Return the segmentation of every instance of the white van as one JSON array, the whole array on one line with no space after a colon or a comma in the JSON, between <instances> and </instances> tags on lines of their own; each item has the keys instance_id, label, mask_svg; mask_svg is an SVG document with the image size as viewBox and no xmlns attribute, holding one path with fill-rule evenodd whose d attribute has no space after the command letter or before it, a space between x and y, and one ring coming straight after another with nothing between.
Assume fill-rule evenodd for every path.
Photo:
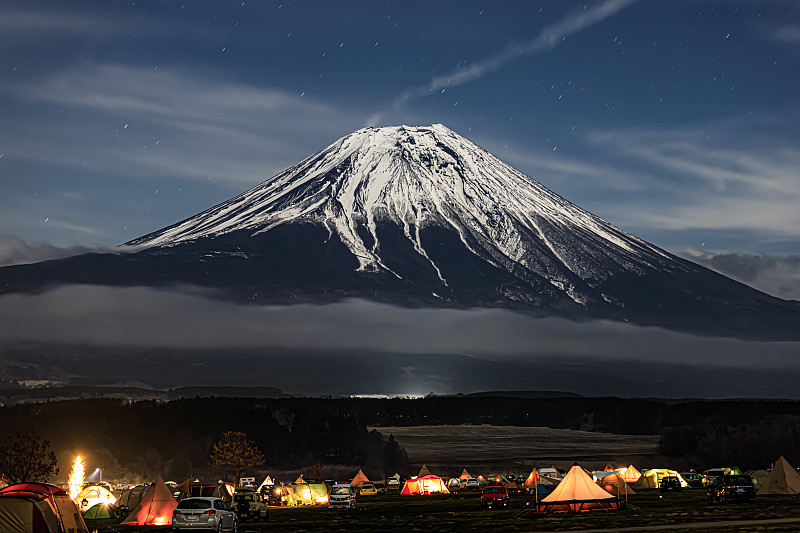
<instances>
[{"instance_id":1,"label":"white van","mask_svg":"<svg viewBox=\"0 0 800 533\"><path fill-rule=\"evenodd\" d=\"M328 504L329 509L338 508L349 509L355 507L356 493L355 487L351 484L339 484L337 483L330 488Z\"/></svg>"}]
</instances>

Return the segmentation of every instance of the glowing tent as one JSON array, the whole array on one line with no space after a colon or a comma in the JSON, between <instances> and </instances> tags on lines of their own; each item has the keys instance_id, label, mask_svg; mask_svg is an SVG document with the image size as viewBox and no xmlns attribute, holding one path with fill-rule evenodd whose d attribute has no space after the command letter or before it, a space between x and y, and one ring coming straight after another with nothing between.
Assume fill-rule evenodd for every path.
<instances>
[{"instance_id":1,"label":"glowing tent","mask_svg":"<svg viewBox=\"0 0 800 533\"><path fill-rule=\"evenodd\" d=\"M128 516L125 521L121 522L122 525L170 525L172 520L172 514L177 505L177 501L173 498L171 490L167 487L161 476L159 476L154 484Z\"/></svg>"},{"instance_id":2,"label":"glowing tent","mask_svg":"<svg viewBox=\"0 0 800 533\"><path fill-rule=\"evenodd\" d=\"M551 494L542 499L541 513L584 512L606 510L614 510L618 508L616 498L595 484L591 477L576 463L569 471Z\"/></svg>"},{"instance_id":3,"label":"glowing tent","mask_svg":"<svg viewBox=\"0 0 800 533\"><path fill-rule=\"evenodd\" d=\"M627 483L634 483L638 481L641 476L641 472L638 471L633 465L629 465L624 471L620 473L620 477Z\"/></svg>"},{"instance_id":4,"label":"glowing tent","mask_svg":"<svg viewBox=\"0 0 800 533\"><path fill-rule=\"evenodd\" d=\"M303 482L304 483L296 483L292 485L293 493L293 500L296 505L313 505L324 504L328 502L328 493L327 486L323 483L311 483L311 484Z\"/></svg>"},{"instance_id":5,"label":"glowing tent","mask_svg":"<svg viewBox=\"0 0 800 533\"><path fill-rule=\"evenodd\" d=\"M462 473L459 478L461 480L469 479L474 477L470 475L466 469L463 469Z\"/></svg>"},{"instance_id":6,"label":"glowing tent","mask_svg":"<svg viewBox=\"0 0 800 533\"><path fill-rule=\"evenodd\" d=\"M633 484L633 487L639 489L654 488L659 488L661 480L665 477L677 477L682 488L686 488L688 484L684 479L677 471L668 469L650 469L643 472L637 482Z\"/></svg>"},{"instance_id":7,"label":"glowing tent","mask_svg":"<svg viewBox=\"0 0 800 533\"><path fill-rule=\"evenodd\" d=\"M624 480L619 473L613 472L608 475L598 479L597 484L609 493L617 497L635 494L632 488Z\"/></svg>"},{"instance_id":8,"label":"glowing tent","mask_svg":"<svg viewBox=\"0 0 800 533\"><path fill-rule=\"evenodd\" d=\"M270 476L267 476L262 483L258 486L257 491L257 492L261 492L265 490L269 490L274 484L274 483Z\"/></svg>"},{"instance_id":9,"label":"glowing tent","mask_svg":"<svg viewBox=\"0 0 800 533\"><path fill-rule=\"evenodd\" d=\"M102 503L97 503L88 509L83 515L84 519L101 519L118 518L118 513L115 508L108 504Z\"/></svg>"},{"instance_id":10,"label":"glowing tent","mask_svg":"<svg viewBox=\"0 0 800 533\"><path fill-rule=\"evenodd\" d=\"M360 488L364 482L370 481L360 468L359 471L350 483L352 485L357 488Z\"/></svg>"},{"instance_id":11,"label":"glowing tent","mask_svg":"<svg viewBox=\"0 0 800 533\"><path fill-rule=\"evenodd\" d=\"M769 475L763 483L757 494L758 495L796 494L800 493L800 476L792 465L788 463L783 456L780 456Z\"/></svg>"},{"instance_id":12,"label":"glowing tent","mask_svg":"<svg viewBox=\"0 0 800 533\"><path fill-rule=\"evenodd\" d=\"M20 483L0 489L0 529L5 533L88 533L88 529L79 511L65 490L51 485L36 483Z\"/></svg>"},{"instance_id":13,"label":"glowing tent","mask_svg":"<svg viewBox=\"0 0 800 533\"><path fill-rule=\"evenodd\" d=\"M74 499L74 501L81 512L85 512L91 507L97 504L114 504L118 498L104 486L100 485L91 485L82 489Z\"/></svg>"},{"instance_id":14,"label":"glowing tent","mask_svg":"<svg viewBox=\"0 0 800 533\"><path fill-rule=\"evenodd\" d=\"M534 467L529 475L524 482L524 486L529 489L532 489L536 487L540 484L540 477L538 472L536 468Z\"/></svg>"},{"instance_id":15,"label":"glowing tent","mask_svg":"<svg viewBox=\"0 0 800 533\"><path fill-rule=\"evenodd\" d=\"M424 463L417 476L418 477L423 477L431 474L430 470L427 467Z\"/></svg>"},{"instance_id":16,"label":"glowing tent","mask_svg":"<svg viewBox=\"0 0 800 533\"><path fill-rule=\"evenodd\" d=\"M402 490L401 491L401 495L409 495L430 494L439 493L448 494L450 493L447 487L441 478L432 474L411 479L406 481Z\"/></svg>"}]
</instances>

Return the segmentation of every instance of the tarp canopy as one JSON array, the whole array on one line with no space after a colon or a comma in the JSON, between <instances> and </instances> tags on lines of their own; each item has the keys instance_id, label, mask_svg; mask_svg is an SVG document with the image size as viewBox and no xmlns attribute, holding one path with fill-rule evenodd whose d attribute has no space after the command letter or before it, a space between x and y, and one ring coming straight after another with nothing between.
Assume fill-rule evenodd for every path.
<instances>
[{"instance_id":1,"label":"tarp canopy","mask_svg":"<svg viewBox=\"0 0 800 533\"><path fill-rule=\"evenodd\" d=\"M108 504L98 503L89 508L84 514L84 519L99 519L118 518L118 514L115 508Z\"/></svg>"},{"instance_id":2,"label":"tarp canopy","mask_svg":"<svg viewBox=\"0 0 800 533\"><path fill-rule=\"evenodd\" d=\"M551 494L542 499L541 513L582 512L617 509L617 503L616 498L598 486L586 472L583 468L575 464L569 471Z\"/></svg>"},{"instance_id":3,"label":"tarp canopy","mask_svg":"<svg viewBox=\"0 0 800 533\"><path fill-rule=\"evenodd\" d=\"M411 479L406 481L402 490L401 491L401 495L408 495L427 494L440 493L449 494L449 491L442 479L434 475L430 474L425 476Z\"/></svg>"},{"instance_id":4,"label":"tarp canopy","mask_svg":"<svg viewBox=\"0 0 800 533\"><path fill-rule=\"evenodd\" d=\"M357 488L360 488L364 482L368 482L370 481L364 473L362 469L360 469L356 475L352 480L350 484Z\"/></svg>"},{"instance_id":5,"label":"tarp canopy","mask_svg":"<svg viewBox=\"0 0 800 533\"><path fill-rule=\"evenodd\" d=\"M88 533L88 529L81 515L73 501L69 497L68 493L62 489L51 485L36 483L20 483L0 489L0 524L7 528L3 532L53 533Z\"/></svg>"},{"instance_id":6,"label":"tarp canopy","mask_svg":"<svg viewBox=\"0 0 800 533\"><path fill-rule=\"evenodd\" d=\"M757 493L757 495L800 494L800 476L792 465L782 456L780 456L769 475L766 479Z\"/></svg>"},{"instance_id":7,"label":"tarp canopy","mask_svg":"<svg viewBox=\"0 0 800 533\"><path fill-rule=\"evenodd\" d=\"M122 525L170 525L172 520L172 513L177 506L177 502L172 495L172 491L168 488L160 475L159 475L153 486L145 495L139 503L129 514L125 521L121 522Z\"/></svg>"}]
</instances>

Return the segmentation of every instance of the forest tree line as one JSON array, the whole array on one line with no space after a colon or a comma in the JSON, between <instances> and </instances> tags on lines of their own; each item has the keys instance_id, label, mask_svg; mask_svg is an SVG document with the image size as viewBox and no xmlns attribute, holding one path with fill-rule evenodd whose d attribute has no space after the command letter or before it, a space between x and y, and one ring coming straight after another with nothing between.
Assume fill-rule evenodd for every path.
<instances>
[{"instance_id":1,"label":"forest tree line","mask_svg":"<svg viewBox=\"0 0 800 533\"><path fill-rule=\"evenodd\" d=\"M659 451L667 456L683 458L688 465L703 469L713 465L736 465L742 468L764 468L782 454L793 464L800 464L800 402L763 400L685 401L678 402L652 399L591 398L431 397L416 399L304 398L197 398L168 401L131 401L103 399L71 400L21 404L0 408L0 439L17 430L33 430L52 442L60 457L90 451L110 471L146 474L156 469L167 477L180 477L208 466L211 446L225 431L242 431L257 444L265 458L265 468L294 469L316 465L352 465L387 474L410 471L409 459L391 435L382 434L379 427L398 426L478 424L546 427L627 434L662 435Z\"/></svg>"}]
</instances>

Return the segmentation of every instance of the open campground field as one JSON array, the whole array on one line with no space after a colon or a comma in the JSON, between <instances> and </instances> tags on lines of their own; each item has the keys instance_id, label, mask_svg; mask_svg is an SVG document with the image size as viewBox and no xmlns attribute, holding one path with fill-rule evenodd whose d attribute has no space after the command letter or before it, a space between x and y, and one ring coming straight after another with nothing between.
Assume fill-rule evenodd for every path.
<instances>
[{"instance_id":1,"label":"open campground field","mask_svg":"<svg viewBox=\"0 0 800 533\"><path fill-rule=\"evenodd\" d=\"M740 533L760 531L793 532L800 530L800 498L792 496L763 497L751 504L708 505L704 491L695 489L663 497L657 490L643 490L629 497L630 508L612 512L597 512L574 515L536 515L534 498L526 494L513 494L508 509L481 510L478 493L418 496L401 496L396 493L377 497L362 497L356 509L331 511L326 506L286 508L271 508L269 523L241 522L240 533L255 533L273 530L313 532L354 531L483 531L652 531L733 532ZM118 526L116 521L87 521L90 530L130 533L152 531L152 527Z\"/></svg>"},{"instance_id":2,"label":"open campground field","mask_svg":"<svg viewBox=\"0 0 800 533\"><path fill-rule=\"evenodd\" d=\"M398 444L405 449L411 462L415 464L425 463L436 474L460 473L462 468L466 468L475 475L490 473L529 473L533 466L547 466L568 467L577 460L585 468L602 467L608 462L631 464L640 467L650 463L657 455L658 435L625 435L540 427L496 426L484 425L458 425L454 426L422 426L369 428L376 429L386 436L393 435Z\"/></svg>"}]
</instances>

